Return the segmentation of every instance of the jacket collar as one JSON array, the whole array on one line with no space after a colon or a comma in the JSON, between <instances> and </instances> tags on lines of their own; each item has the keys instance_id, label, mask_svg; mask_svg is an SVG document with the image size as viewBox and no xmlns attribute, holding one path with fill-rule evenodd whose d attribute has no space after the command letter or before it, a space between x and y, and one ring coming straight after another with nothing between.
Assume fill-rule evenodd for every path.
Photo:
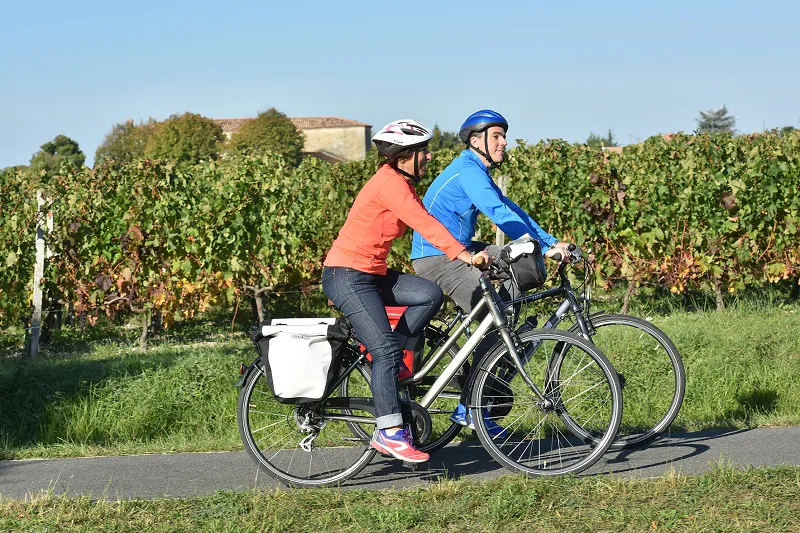
<instances>
[{"instance_id":1,"label":"jacket collar","mask_svg":"<svg viewBox=\"0 0 800 533\"><path fill-rule=\"evenodd\" d=\"M477 163L482 170L488 174L489 172L487 167L482 160L476 153L469 149L464 149L459 157L464 157Z\"/></svg>"}]
</instances>

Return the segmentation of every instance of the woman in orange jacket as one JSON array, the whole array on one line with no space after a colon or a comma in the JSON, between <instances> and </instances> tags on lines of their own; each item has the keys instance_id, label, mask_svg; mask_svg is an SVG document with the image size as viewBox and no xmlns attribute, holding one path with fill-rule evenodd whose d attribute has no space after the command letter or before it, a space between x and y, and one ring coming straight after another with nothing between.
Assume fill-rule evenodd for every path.
<instances>
[{"instance_id":1,"label":"woman in orange jacket","mask_svg":"<svg viewBox=\"0 0 800 533\"><path fill-rule=\"evenodd\" d=\"M393 240L403 235L409 225L450 257L472 265L475 257L440 223L427 212L414 188L423 174L430 157L428 142L433 136L429 128L413 120L397 120L382 128L372 139L384 160L376 173L364 186L354 201L346 221L325 260L322 281L324 292L350 321L359 340L371 354L373 359L371 386L377 419L371 445L380 452L410 462L425 462L429 455L416 449L409 430L403 423L397 387L397 378L406 343L418 335L443 304L443 293L435 283L416 276L388 269L386 261ZM385 310L386 306L408 306L393 333ZM480 252L486 262L490 261L487 252Z\"/></svg>"}]
</instances>

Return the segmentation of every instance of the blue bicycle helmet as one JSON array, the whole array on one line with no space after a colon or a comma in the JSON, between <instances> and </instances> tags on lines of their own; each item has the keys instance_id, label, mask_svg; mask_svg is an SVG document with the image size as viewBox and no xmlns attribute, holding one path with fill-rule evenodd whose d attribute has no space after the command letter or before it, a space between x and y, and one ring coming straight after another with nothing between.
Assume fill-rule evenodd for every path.
<instances>
[{"instance_id":1,"label":"blue bicycle helmet","mask_svg":"<svg viewBox=\"0 0 800 533\"><path fill-rule=\"evenodd\" d=\"M499 168L502 163L496 163L488 154L489 150L488 143L488 135L484 140L484 152L474 146L469 146L469 138L474 133L480 133L493 126L501 126L506 132L508 129L508 121L500 114L491 110L480 110L469 116L462 125L459 134L459 138L467 145L469 149L473 150L490 162L490 168Z\"/></svg>"},{"instance_id":2,"label":"blue bicycle helmet","mask_svg":"<svg viewBox=\"0 0 800 533\"><path fill-rule=\"evenodd\" d=\"M463 143L467 143L471 134L481 132L492 126L498 126L503 127L507 132L508 128L508 121L500 114L491 110L480 110L470 115L461 126L459 133L459 137Z\"/></svg>"}]
</instances>

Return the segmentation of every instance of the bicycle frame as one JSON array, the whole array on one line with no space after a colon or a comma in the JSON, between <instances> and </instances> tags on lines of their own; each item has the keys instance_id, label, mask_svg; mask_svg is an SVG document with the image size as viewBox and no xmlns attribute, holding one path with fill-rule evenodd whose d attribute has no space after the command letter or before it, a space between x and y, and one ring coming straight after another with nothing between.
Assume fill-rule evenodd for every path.
<instances>
[{"instance_id":1,"label":"bicycle frame","mask_svg":"<svg viewBox=\"0 0 800 533\"><path fill-rule=\"evenodd\" d=\"M592 325L587 319L566 274L566 263L562 263L557 270L561 281L559 286L532 294L513 299L508 302L501 302L504 308L514 308L518 305L561 295L565 299L540 329L555 329L570 311L574 314L580 333L589 340L594 333ZM469 326L486 303L483 298L468 316L459 309L442 334L448 336L446 342L433 355L428 357L422 369L411 378L404 380L402 384L413 384L418 382L428 374L439 362L447 351L465 330L469 333ZM427 409L443 390L447 383L482 339L488 328L481 328L483 322L473 334L478 340L473 343L467 343L462 350L467 349L463 355L461 350L441 375L447 379L442 383L438 380L432 385L429 393L424 396L420 404ZM510 350L520 362L527 362L532 354L537 351L541 343L532 344L521 357L518 351ZM541 399L539 392L529 381L527 374L523 372L526 381L536 392ZM494 324L508 332L508 322L504 320L503 325ZM493 297L498 297L492 286L491 293ZM505 341L509 348L513 345L513 341ZM460 324L452 334L453 327L460 321ZM520 370L521 366L515 360L515 366ZM589 302L588 298L584 295L583 300Z\"/></svg>"},{"instance_id":2,"label":"bicycle frame","mask_svg":"<svg viewBox=\"0 0 800 533\"><path fill-rule=\"evenodd\" d=\"M518 351L515 342L509 330L505 314L507 307L561 295L565 299L542 328L555 328L569 311L573 311L581 332L586 338L590 338L589 326L584 318L581 307L565 272L566 264L561 264L558 270L562 282L559 286L506 302L502 302L485 272L481 277L482 298L466 317L460 309L450 322L444 333L449 336L426 361L422 368L411 377L401 381L400 386L417 384L432 371L445 356L448 350L454 346L463 333L467 332L468 339L430 387L424 397L417 403L427 410L438 397L492 327L498 328L502 339L509 351L516 370L542 403L549 403L540 390L524 370L524 363L538 348L540 344L536 343L521 357ZM326 413L329 418L359 423L375 423L375 419L361 416ZM363 359L363 356L353 362L331 386L328 394L332 393ZM487 305L490 312L474 330L470 331L470 325ZM347 407L339 404L338 398L327 398L324 402L327 407ZM460 319L460 324L453 329Z\"/></svg>"},{"instance_id":3,"label":"bicycle frame","mask_svg":"<svg viewBox=\"0 0 800 533\"><path fill-rule=\"evenodd\" d=\"M583 314L583 309L574 293L570 282L566 274L566 264L562 263L558 268L558 272L561 282L559 286L532 294L513 299L506 305L514 306L526 303L530 303L547 298L558 296L562 296L564 300L543 326L542 329L556 328L570 310L574 315L581 334L586 338L590 338L593 332L591 331L590 326ZM584 298L587 302L589 298Z\"/></svg>"},{"instance_id":4,"label":"bicycle frame","mask_svg":"<svg viewBox=\"0 0 800 533\"><path fill-rule=\"evenodd\" d=\"M495 303L497 295L488 279L484 283L485 275L481 277L483 292L483 297L468 316L458 326L420 370L411 377L400 382L401 386L417 383L428 375L460 337L462 333L468 329L469 325L486 306L490 305L490 311L473 332L453 360L442 372L423 399L418 403L426 409L432 404L466 360L490 328L495 325L505 329L509 338L503 313ZM365 358L363 354L348 367L330 387L322 403L326 407L337 409L351 407L352 398L330 398L329 395L333 393L344 380ZM375 424L375 418L356 415L326 412L325 416L330 419L366 424ZM529 379L526 379L539 397L543 398L537 387ZM456 322L457 318L449 324L447 331L451 330ZM522 362L518 363L522 369ZM513 340L510 345L513 349Z\"/></svg>"},{"instance_id":5,"label":"bicycle frame","mask_svg":"<svg viewBox=\"0 0 800 533\"><path fill-rule=\"evenodd\" d=\"M412 384L421 380L437 365L461 335L484 308L488 307L489 312L472 333L466 343L458 351L455 357L444 369L425 395L418 403L426 409L430 407L481 341L492 326L497 327L503 341L508 349L515 366L526 383L542 402L546 402L543 395L524 370L523 363L519 356L513 337L509 331L505 317L505 310L500 308L497 303L499 298L487 275L483 274L480 281L483 296L481 300L450 336L447 340L414 376L401 382L401 385Z\"/></svg>"}]
</instances>

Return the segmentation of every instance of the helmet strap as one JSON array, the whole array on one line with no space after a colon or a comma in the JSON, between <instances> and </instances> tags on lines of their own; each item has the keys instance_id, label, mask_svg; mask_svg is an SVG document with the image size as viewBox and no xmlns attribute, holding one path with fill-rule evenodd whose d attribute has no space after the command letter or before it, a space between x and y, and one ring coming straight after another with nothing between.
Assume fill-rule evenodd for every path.
<instances>
[{"instance_id":1,"label":"helmet strap","mask_svg":"<svg viewBox=\"0 0 800 533\"><path fill-rule=\"evenodd\" d=\"M414 183L418 183L422 179L419 175L419 167L418 156L420 149L414 150L414 174L409 173L402 169L398 166L396 161L391 165L393 169L402 175L410 179Z\"/></svg>"},{"instance_id":2,"label":"helmet strap","mask_svg":"<svg viewBox=\"0 0 800 533\"><path fill-rule=\"evenodd\" d=\"M501 168L502 163L497 163L488 155L489 151L488 142L488 129L484 130L485 152L476 147L469 143L469 148L479 154L489 162L489 169Z\"/></svg>"},{"instance_id":3,"label":"helmet strap","mask_svg":"<svg viewBox=\"0 0 800 533\"><path fill-rule=\"evenodd\" d=\"M415 183L419 183L420 179L420 177L416 176L401 169L397 167L393 167L397 172L413 181Z\"/></svg>"}]
</instances>

